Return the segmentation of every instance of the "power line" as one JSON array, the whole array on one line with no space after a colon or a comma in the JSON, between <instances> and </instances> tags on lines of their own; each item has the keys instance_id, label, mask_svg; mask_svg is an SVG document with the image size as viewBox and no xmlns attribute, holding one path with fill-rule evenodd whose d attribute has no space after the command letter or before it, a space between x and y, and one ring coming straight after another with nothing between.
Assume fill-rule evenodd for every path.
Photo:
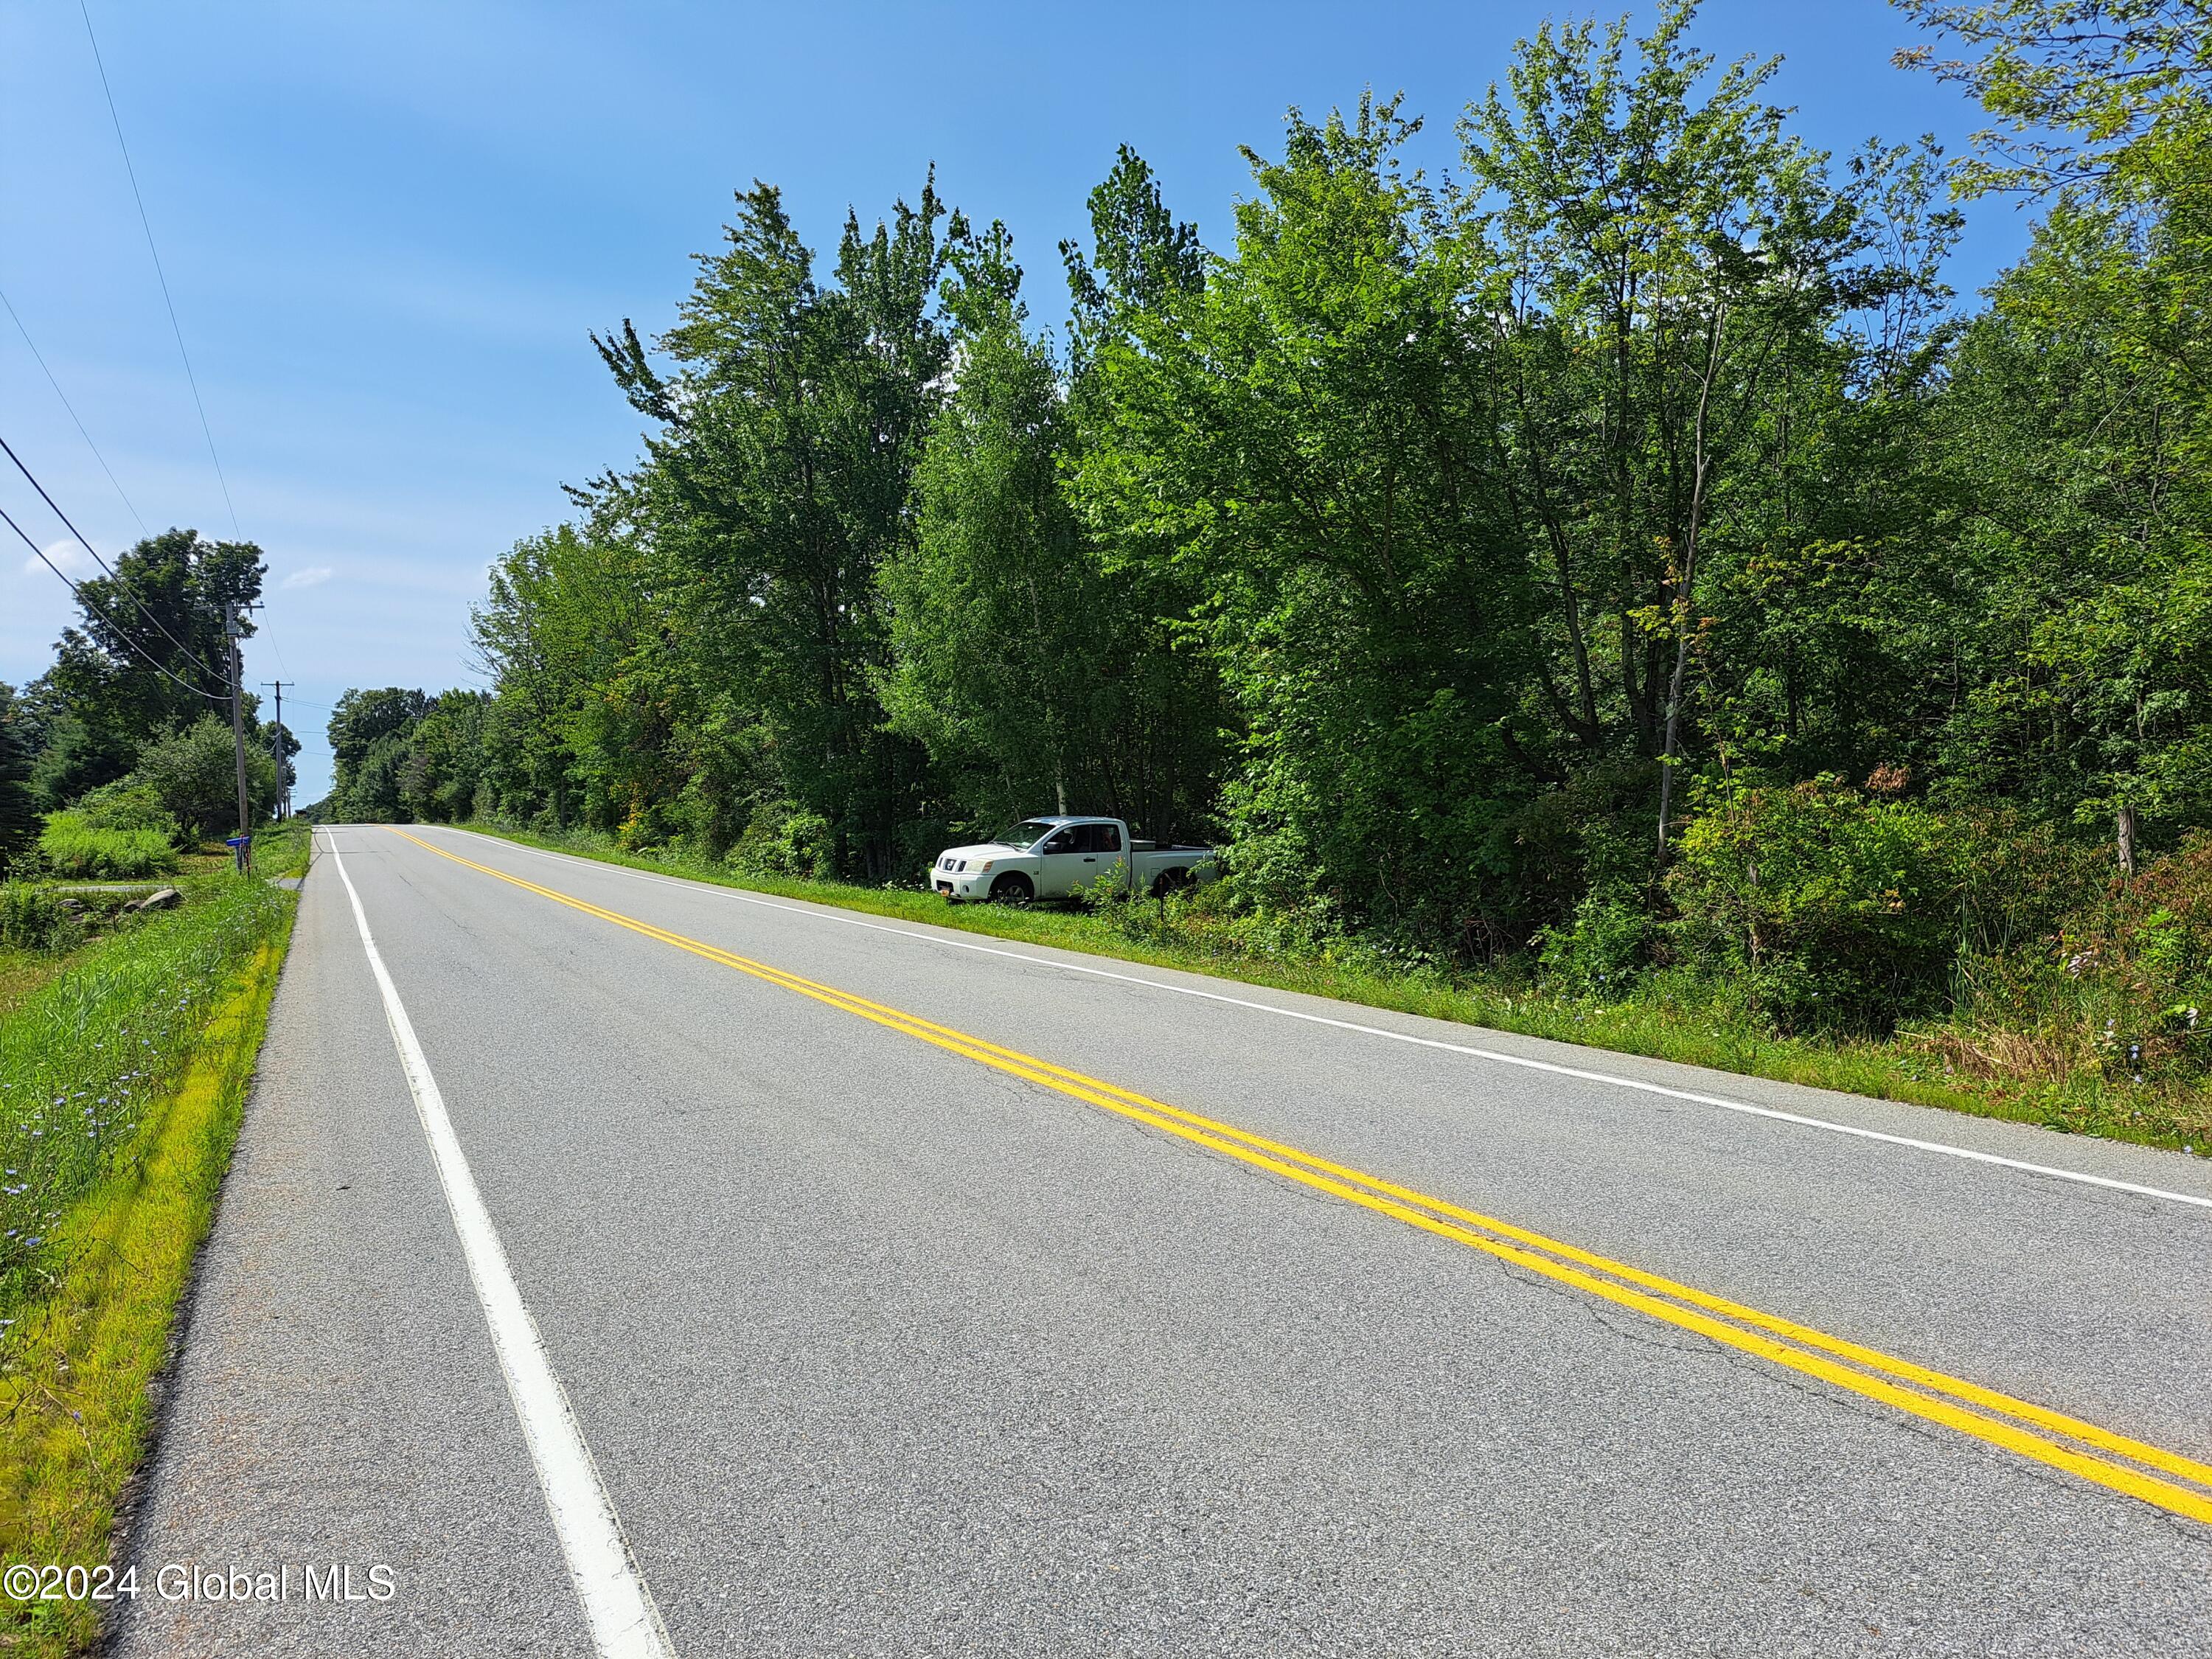
<instances>
[{"instance_id":1,"label":"power line","mask_svg":"<svg viewBox=\"0 0 2212 1659\"><path fill-rule=\"evenodd\" d=\"M37 347L3 290L0 290L0 307L5 308L50 384L125 506L146 536L152 533L125 492Z\"/></svg>"},{"instance_id":2,"label":"power line","mask_svg":"<svg viewBox=\"0 0 2212 1659\"><path fill-rule=\"evenodd\" d=\"M140 642L85 596L78 584L60 569L31 537L1 507L0 521L4 521L58 579L62 580L85 608L107 623L110 629L140 654L149 665L189 691L217 702L228 702L227 696L210 693L180 678L164 665Z\"/></svg>"},{"instance_id":3,"label":"power line","mask_svg":"<svg viewBox=\"0 0 2212 1659\"><path fill-rule=\"evenodd\" d=\"M131 586L106 561L76 527L4 439L0 437L0 447L82 546L120 587L158 631L200 669L213 675L218 672L173 635Z\"/></svg>"},{"instance_id":4,"label":"power line","mask_svg":"<svg viewBox=\"0 0 2212 1659\"><path fill-rule=\"evenodd\" d=\"M80 0L80 9L87 30L138 212L203 430L235 535L242 540L242 533L198 389L137 182L85 0Z\"/></svg>"},{"instance_id":5,"label":"power line","mask_svg":"<svg viewBox=\"0 0 2212 1659\"><path fill-rule=\"evenodd\" d=\"M267 644L277 658L280 673L287 673L290 672L271 629L265 624L257 628L255 638Z\"/></svg>"}]
</instances>

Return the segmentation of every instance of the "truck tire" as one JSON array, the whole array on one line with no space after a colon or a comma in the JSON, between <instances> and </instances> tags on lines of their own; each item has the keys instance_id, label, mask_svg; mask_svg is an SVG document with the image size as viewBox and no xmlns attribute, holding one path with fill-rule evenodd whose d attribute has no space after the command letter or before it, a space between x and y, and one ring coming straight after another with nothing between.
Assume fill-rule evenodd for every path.
<instances>
[{"instance_id":1,"label":"truck tire","mask_svg":"<svg viewBox=\"0 0 2212 1659\"><path fill-rule=\"evenodd\" d=\"M1161 899L1192 885L1192 878L1188 869L1172 868L1164 871L1154 879L1149 890L1150 896L1157 899Z\"/></svg>"},{"instance_id":2,"label":"truck tire","mask_svg":"<svg viewBox=\"0 0 2212 1659\"><path fill-rule=\"evenodd\" d=\"M1034 886L1028 876L1018 872L1000 876L993 884L989 894L990 900L995 903L1024 906L1031 902L1034 897Z\"/></svg>"}]
</instances>

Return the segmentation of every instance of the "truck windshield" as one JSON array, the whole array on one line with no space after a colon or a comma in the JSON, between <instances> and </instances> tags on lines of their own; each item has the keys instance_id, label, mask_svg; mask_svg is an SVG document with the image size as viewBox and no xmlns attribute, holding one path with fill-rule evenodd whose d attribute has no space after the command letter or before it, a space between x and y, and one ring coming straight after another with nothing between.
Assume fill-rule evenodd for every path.
<instances>
[{"instance_id":1,"label":"truck windshield","mask_svg":"<svg viewBox=\"0 0 2212 1659\"><path fill-rule=\"evenodd\" d=\"M994 836L994 841L1001 844L1027 848L1053 831L1056 825L1041 821L1025 821L1014 825Z\"/></svg>"}]
</instances>

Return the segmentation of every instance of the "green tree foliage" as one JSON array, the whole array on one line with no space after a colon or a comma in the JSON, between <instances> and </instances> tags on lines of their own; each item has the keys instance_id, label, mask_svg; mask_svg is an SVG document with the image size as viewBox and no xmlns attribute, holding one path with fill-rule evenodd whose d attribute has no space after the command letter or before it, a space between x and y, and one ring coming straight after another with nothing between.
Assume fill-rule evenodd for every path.
<instances>
[{"instance_id":1,"label":"green tree foliage","mask_svg":"<svg viewBox=\"0 0 2212 1659\"><path fill-rule=\"evenodd\" d=\"M1425 192L1395 160L1410 127L1389 106L1315 124L1294 116L1282 161L1253 159L1257 196L1239 208L1237 252L1199 290L1126 315L1124 337L1100 342L1091 368L1118 420L1113 438L1085 450L1077 476L1092 522L1130 560L1164 555L1200 595L1197 636L1217 663L1240 716L1242 755L1224 800L1247 878L1285 904L1323 903L1349 918L1448 929L1499 858L1492 828L1530 786L1504 724L1528 649L1526 565L1500 533L1480 441L1492 416L1455 319L1452 279L1424 235Z\"/></svg>"},{"instance_id":2,"label":"green tree foliage","mask_svg":"<svg viewBox=\"0 0 2212 1659\"><path fill-rule=\"evenodd\" d=\"M1957 176L1963 192L2124 193L2172 175L2176 155L2197 150L2212 100L2212 3L2197 0L1897 0L1921 25L1964 46L1973 56L1938 59L1936 47L1923 45L1897 54L1903 66L1925 68L1965 87L2001 125L1975 135L1981 153L1963 161Z\"/></svg>"},{"instance_id":3,"label":"green tree foliage","mask_svg":"<svg viewBox=\"0 0 2212 1659\"><path fill-rule=\"evenodd\" d=\"M2197 0L2134 0L2093 7L2063 0L2012 0L2000 6L1911 5L1923 22L1964 40L1979 55L1935 66L1969 87L2007 127L1957 179L1962 193L2019 189L2056 197L2027 259L2002 280L1962 340L1942 413L1954 514L1947 525L1956 564L1972 574L1972 592L1955 623L1980 672L1945 735L1943 757L1955 788L2027 799L2045 812L2109 823L2126 866L2141 841L2169 842L2212 811L2212 9Z\"/></svg>"},{"instance_id":4,"label":"green tree foliage","mask_svg":"<svg viewBox=\"0 0 2212 1659\"><path fill-rule=\"evenodd\" d=\"M910 486L950 362L950 335L938 301L951 247L968 234L939 200L933 181L868 234L848 216L830 283L821 283L774 186L740 191L723 252L702 258L699 279L659 347L673 367L657 367L629 324L599 348L634 405L660 424L639 476L592 493L599 523L631 522L684 636L680 665L665 651L631 655L604 703L638 753L672 757L677 711L738 751L770 750L782 790L834 824L838 867L882 877L921 850L929 796L921 747L888 728L876 689L889 662L889 623L877 579L884 562L911 544ZM709 823L733 817L731 769L713 763L697 770ZM634 779L628 815L640 821L666 797Z\"/></svg>"},{"instance_id":5,"label":"green tree foliage","mask_svg":"<svg viewBox=\"0 0 2212 1659\"><path fill-rule=\"evenodd\" d=\"M475 812L693 848L760 871L897 880L955 831L1058 806L1226 841L1232 879L1206 900L1225 938L1370 936L1458 962L1517 956L1553 987L1602 997L1677 967L1723 981L1789 1028L1887 1029L1978 984L2048 993L2051 940L2164 927L2121 900L2212 823L2212 172L2205 0L1903 2L1966 56L1908 53L1979 96L1998 125L1963 165L1923 143L1822 153L1767 96L1774 64L1701 52L1688 3L1649 25L1546 25L1462 114L1450 183L1412 167L1419 125L1389 100L1288 122L1212 250L1126 148L1091 198L1089 237L1065 246L1066 324L1044 323L1001 226L980 229L925 189L869 231L851 216L824 271L770 185L748 188L668 331L647 343L628 323L597 344L623 392L653 425L637 465L576 489L574 520L518 543L495 566L474 630L488 693L352 692L331 726L343 817L456 818ZM121 774L179 709L111 712L58 671L27 694L47 793ZM1952 192L2028 191L2044 214L2029 255L1967 308L1942 280L1960 222ZM2142 985L2196 987L2189 964Z\"/></svg>"},{"instance_id":6,"label":"green tree foliage","mask_svg":"<svg viewBox=\"0 0 2212 1659\"><path fill-rule=\"evenodd\" d=\"M166 805L152 782L136 773L130 777L86 793L70 809L89 827L101 830L157 831L179 849L192 843L184 823Z\"/></svg>"},{"instance_id":7,"label":"green tree foliage","mask_svg":"<svg viewBox=\"0 0 2212 1659\"><path fill-rule=\"evenodd\" d=\"M605 824L632 792L623 766L650 757L600 750L592 740L603 726L586 720L586 708L603 702L622 659L649 642L659 630L640 626L647 617L626 542L565 526L517 544L492 569L488 599L472 613L477 656L498 686L488 718L484 779L494 809L515 817L543 818L560 829L580 817Z\"/></svg>"},{"instance_id":8,"label":"green tree foliage","mask_svg":"<svg viewBox=\"0 0 2212 1659\"><path fill-rule=\"evenodd\" d=\"M156 739L142 750L131 775L194 842L213 842L237 831L236 745L228 719L207 714L193 723ZM278 794L276 763L266 746L249 743L245 754L250 812L255 821L268 817Z\"/></svg>"},{"instance_id":9,"label":"green tree foliage","mask_svg":"<svg viewBox=\"0 0 2212 1659\"><path fill-rule=\"evenodd\" d=\"M1927 208L1936 174L1924 155L1873 147L1842 170L1789 134L1786 112L1759 97L1775 62L1720 64L1687 44L1691 8L1676 4L1631 54L1626 25L1544 27L1523 48L1508 78L1462 123L1463 160L1474 188L1455 204L1462 285L1491 322L1498 481L1545 601L1535 615L1543 646L1524 719L1559 772L1656 759L1658 848L1663 859L1676 766L1728 729L1789 769L1851 740L1833 714L1864 690L1865 655L1853 639L1789 604L1798 583L1777 575L1883 529L1863 482L1838 489L1844 453L1879 459L1905 390L1922 374L1938 288L1932 273L1956 221Z\"/></svg>"},{"instance_id":10,"label":"green tree foliage","mask_svg":"<svg viewBox=\"0 0 2212 1659\"><path fill-rule=\"evenodd\" d=\"M487 775L487 764L499 750L492 696L483 692L457 689L432 698L419 690L390 687L345 693L334 709L328 731L334 757L333 790L318 816L329 821L361 823L454 822L499 809L499 801L483 798L495 785Z\"/></svg>"},{"instance_id":11,"label":"green tree foliage","mask_svg":"<svg viewBox=\"0 0 2212 1659\"><path fill-rule=\"evenodd\" d=\"M1062 372L1044 342L1029 336L1004 233L997 228L962 256L948 298L957 321L955 386L934 421L914 486L917 537L884 564L879 583L890 616L890 666L881 684L892 728L922 743L971 829L984 832L1049 802L1057 810L1112 812L1166 836L1200 829L1209 814L1216 745L1216 696L1200 656L1175 652L1172 613L1183 603L1178 587L1142 562L1106 563L1063 493L1060 474L1082 444L1079 424L1092 402L1067 397Z\"/></svg>"},{"instance_id":12,"label":"green tree foliage","mask_svg":"<svg viewBox=\"0 0 2212 1659\"><path fill-rule=\"evenodd\" d=\"M1959 828L1917 802L1868 798L1826 776L1788 787L1724 786L1713 790L1683 837L1680 860L1669 878L1681 915L1674 929L1684 953L1741 980L1753 1004L1788 1030L1881 1027L1900 1015L1930 1009L1947 993L1971 848Z\"/></svg>"},{"instance_id":13,"label":"green tree foliage","mask_svg":"<svg viewBox=\"0 0 2212 1659\"><path fill-rule=\"evenodd\" d=\"M129 772L139 745L212 709L228 710L228 671L224 623L227 607L238 606L243 637L254 631L246 607L258 602L265 570L259 548L248 542L207 542L191 530L173 529L143 541L113 559L113 576L98 575L79 583L81 623L64 631L40 694L49 710L49 744L38 768L41 793L51 805Z\"/></svg>"},{"instance_id":14,"label":"green tree foliage","mask_svg":"<svg viewBox=\"0 0 2212 1659\"><path fill-rule=\"evenodd\" d=\"M475 815L485 744L485 717L489 698L485 693L457 689L432 700L408 736L406 754L398 771L398 793L411 817L425 823L463 821Z\"/></svg>"},{"instance_id":15,"label":"green tree foliage","mask_svg":"<svg viewBox=\"0 0 2212 1659\"><path fill-rule=\"evenodd\" d=\"M0 682L0 877L4 877L30 848L38 830L37 816L31 785L32 769L35 750L33 728L27 710L12 686Z\"/></svg>"},{"instance_id":16,"label":"green tree foliage","mask_svg":"<svg viewBox=\"0 0 2212 1659\"><path fill-rule=\"evenodd\" d=\"M334 706L326 732L333 756L333 786L326 816L338 822L383 823L404 821L407 816L398 776L407 756L408 739L429 708L422 691L387 686L378 690L350 690Z\"/></svg>"}]
</instances>

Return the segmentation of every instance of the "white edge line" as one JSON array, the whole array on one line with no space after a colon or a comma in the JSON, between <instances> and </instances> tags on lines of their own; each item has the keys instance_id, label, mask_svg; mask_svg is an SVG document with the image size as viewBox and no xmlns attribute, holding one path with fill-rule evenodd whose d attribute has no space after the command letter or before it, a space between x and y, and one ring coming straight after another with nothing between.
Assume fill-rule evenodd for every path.
<instances>
[{"instance_id":1,"label":"white edge line","mask_svg":"<svg viewBox=\"0 0 2212 1659\"><path fill-rule=\"evenodd\" d=\"M827 912L828 908L781 902L709 883L683 880L574 855L555 853L453 826L414 826L452 830L507 848L819 920L889 933L946 948L968 950L1066 972L1091 975L1490 1061L1696 1103L1756 1117L2096 1187L2212 1210L2212 1198L2025 1161L1957 1146L1901 1135L1620 1076L1373 1026L1085 964L1064 962Z\"/></svg>"},{"instance_id":2,"label":"white edge line","mask_svg":"<svg viewBox=\"0 0 2212 1659\"><path fill-rule=\"evenodd\" d=\"M506 1253L483 1202L413 1028L374 942L362 903L332 836L329 851L351 902L353 913L509 1392L535 1464L548 1508L599 1654L605 1659L672 1659L672 1648L621 1530L621 1525L513 1274Z\"/></svg>"}]
</instances>

